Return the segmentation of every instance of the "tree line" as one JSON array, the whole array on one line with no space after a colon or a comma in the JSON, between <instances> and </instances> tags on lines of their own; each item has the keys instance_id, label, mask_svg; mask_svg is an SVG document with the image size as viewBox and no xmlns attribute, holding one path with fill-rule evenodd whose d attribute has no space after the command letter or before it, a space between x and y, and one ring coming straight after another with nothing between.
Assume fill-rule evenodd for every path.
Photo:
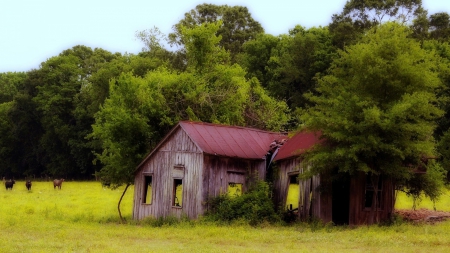
<instances>
[{"instance_id":1,"label":"tree line","mask_svg":"<svg viewBox=\"0 0 450 253\"><path fill-rule=\"evenodd\" d=\"M317 150L308 156L317 166L317 171L330 170L329 164L339 165L345 173L360 170L370 173L394 176L414 190L413 178L405 168L426 166L419 157L435 157L440 171L433 182L450 168L450 107L449 96L450 76L450 15L444 12L428 14L419 0L375 1L367 0L350 0L340 13L333 15L331 23L324 27L305 28L299 24L278 36L265 33L260 23L254 20L246 7L202 4L184 14L184 18L174 25L172 33L165 35L156 27L135 33L144 46L139 54L120 54L78 45L46 60L38 68L25 72L0 73L0 174L7 178L40 177L52 176L79 179L88 179L98 176L115 186L133 183L134 169L141 160L179 120L192 120L252 127L276 131L292 131L301 128L322 131L334 149ZM166 42L177 50L166 49ZM419 184L418 192L424 189L424 184Z\"/></svg>"}]
</instances>

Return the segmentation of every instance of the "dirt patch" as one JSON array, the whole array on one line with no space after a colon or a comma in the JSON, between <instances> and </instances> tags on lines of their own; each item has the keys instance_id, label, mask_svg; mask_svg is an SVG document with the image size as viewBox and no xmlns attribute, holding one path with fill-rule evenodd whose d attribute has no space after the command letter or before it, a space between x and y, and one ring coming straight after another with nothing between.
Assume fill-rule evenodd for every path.
<instances>
[{"instance_id":1,"label":"dirt patch","mask_svg":"<svg viewBox=\"0 0 450 253\"><path fill-rule=\"evenodd\" d=\"M422 222L433 223L442 221L446 220L450 218L450 212L436 211L425 209L422 209L418 210L396 210L395 213L401 216L404 220L416 222Z\"/></svg>"}]
</instances>

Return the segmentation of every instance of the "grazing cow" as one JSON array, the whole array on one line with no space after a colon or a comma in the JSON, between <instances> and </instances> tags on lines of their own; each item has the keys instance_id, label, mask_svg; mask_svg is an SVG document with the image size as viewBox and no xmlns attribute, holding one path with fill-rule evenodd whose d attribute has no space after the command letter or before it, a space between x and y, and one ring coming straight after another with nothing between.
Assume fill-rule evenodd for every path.
<instances>
[{"instance_id":1,"label":"grazing cow","mask_svg":"<svg viewBox=\"0 0 450 253\"><path fill-rule=\"evenodd\" d=\"M11 189L12 191L13 186L15 183L15 181L13 180L8 180L10 181L6 181L5 184L6 190Z\"/></svg>"},{"instance_id":2,"label":"grazing cow","mask_svg":"<svg viewBox=\"0 0 450 253\"><path fill-rule=\"evenodd\" d=\"M32 184L30 180L27 180L25 184L27 189L30 190L31 190L31 188Z\"/></svg>"},{"instance_id":3,"label":"grazing cow","mask_svg":"<svg viewBox=\"0 0 450 253\"><path fill-rule=\"evenodd\" d=\"M64 179L58 179L60 180L56 179L53 181L54 186L54 190L57 186L60 190L61 188L62 182L64 182Z\"/></svg>"}]
</instances>

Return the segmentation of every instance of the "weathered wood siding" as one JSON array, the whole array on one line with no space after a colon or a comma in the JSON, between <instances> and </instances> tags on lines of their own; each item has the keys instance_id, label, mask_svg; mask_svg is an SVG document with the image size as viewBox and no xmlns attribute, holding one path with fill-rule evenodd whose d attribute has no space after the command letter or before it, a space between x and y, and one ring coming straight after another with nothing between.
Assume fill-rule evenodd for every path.
<instances>
[{"instance_id":1,"label":"weathered wood siding","mask_svg":"<svg viewBox=\"0 0 450 253\"><path fill-rule=\"evenodd\" d=\"M322 200L320 192L320 176L318 175L310 179L299 181L299 202L298 204L299 208L298 212L300 219L306 219L312 216L313 217L325 220L331 219L331 199L327 196ZM274 181L274 193L273 197L275 206L284 210L286 209L286 200L288 193L289 181L289 177L301 174L308 169L300 158L295 158L291 159L286 159L277 162L278 170L277 176Z\"/></svg>"},{"instance_id":2,"label":"weathered wood siding","mask_svg":"<svg viewBox=\"0 0 450 253\"><path fill-rule=\"evenodd\" d=\"M350 198L349 221L349 225L356 225L367 224L368 219L370 214L370 208L364 208L365 193L365 189L366 175L362 172L351 178L350 185ZM390 219L392 214L393 214L395 201L395 190L393 180L384 178L382 184L382 195L380 199L381 203L381 209L376 211L378 216L379 221L385 221Z\"/></svg>"},{"instance_id":3,"label":"weathered wood siding","mask_svg":"<svg viewBox=\"0 0 450 253\"><path fill-rule=\"evenodd\" d=\"M250 160L234 158L222 157L204 154L191 140L184 131L180 128L161 145L144 164L142 164L135 176L135 185L133 215L133 219L142 219L148 216L157 217L162 217L173 216L180 217L184 215L194 219L203 214L207 207L207 201L209 197L227 193L229 183L239 183L243 185L243 191L246 191L250 180L259 179L263 180L265 177L265 160ZM182 207L174 207L172 202L173 198L173 182L175 178L183 180L183 192ZM152 176L152 204L146 204L143 203L145 176Z\"/></svg>"},{"instance_id":4,"label":"weathered wood siding","mask_svg":"<svg viewBox=\"0 0 450 253\"><path fill-rule=\"evenodd\" d=\"M309 217L319 218L324 222L328 222L332 221L332 199L331 182L320 180L320 176L316 176L311 179L300 181L299 194L299 209L298 213L300 219L306 219ZM364 208L365 194L365 185L366 181L364 172L350 178L349 215L349 225L356 225L367 224L370 213L370 208ZM279 171L278 169L277 177L274 181L274 194L273 198L276 206L285 210L286 199L288 194L289 180L289 176L303 173L306 168L299 157L295 159L288 159L277 162ZM389 220L393 214L395 201L395 190L393 181L389 179L384 179L382 184L381 209L377 210L378 220L383 221Z\"/></svg>"},{"instance_id":5,"label":"weathered wood siding","mask_svg":"<svg viewBox=\"0 0 450 253\"><path fill-rule=\"evenodd\" d=\"M225 194L227 191L229 183L242 183L244 193L247 189L249 180L259 179L262 180L265 178L265 160L249 160L216 156L210 155L204 155L204 163L205 169L203 175L203 181L202 185L204 186L203 199L206 200L210 197L217 196L221 194Z\"/></svg>"},{"instance_id":6,"label":"weathered wood siding","mask_svg":"<svg viewBox=\"0 0 450 253\"><path fill-rule=\"evenodd\" d=\"M191 218L197 218L199 214L203 213L202 199L203 193L202 185L203 159L203 154L191 140L184 131L180 128L139 168L135 178L135 186L133 216L134 219L141 219L148 216L157 217L162 217L173 216L180 217L184 214ZM181 178L183 182L182 207L174 207L172 203L173 197L173 188L174 178ZM152 175L152 204L143 204L142 200L144 192L144 175Z\"/></svg>"}]
</instances>

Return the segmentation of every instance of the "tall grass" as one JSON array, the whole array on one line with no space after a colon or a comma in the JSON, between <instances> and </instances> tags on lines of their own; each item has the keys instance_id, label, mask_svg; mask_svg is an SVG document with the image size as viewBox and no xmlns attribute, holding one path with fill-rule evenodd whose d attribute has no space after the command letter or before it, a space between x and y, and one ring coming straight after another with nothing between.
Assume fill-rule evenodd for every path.
<instances>
[{"instance_id":1,"label":"tall grass","mask_svg":"<svg viewBox=\"0 0 450 253\"><path fill-rule=\"evenodd\" d=\"M307 224L301 223L289 226L276 226L263 223L256 227L252 227L238 221L231 225L220 225L199 221L190 221L176 222L172 225L150 226L140 222L131 221L133 187L129 189L122 202L122 212L129 223L120 225L117 210L117 204L123 189L113 190L102 188L99 182L64 182L61 190L54 190L51 182L33 182L32 191L28 192L23 182L17 182L12 191L7 191L2 187L0 191L0 252L172 252L176 251L197 252L429 252L448 252L450 243L450 221L435 225L399 223L389 226L336 227L329 224Z\"/></svg>"}]
</instances>

